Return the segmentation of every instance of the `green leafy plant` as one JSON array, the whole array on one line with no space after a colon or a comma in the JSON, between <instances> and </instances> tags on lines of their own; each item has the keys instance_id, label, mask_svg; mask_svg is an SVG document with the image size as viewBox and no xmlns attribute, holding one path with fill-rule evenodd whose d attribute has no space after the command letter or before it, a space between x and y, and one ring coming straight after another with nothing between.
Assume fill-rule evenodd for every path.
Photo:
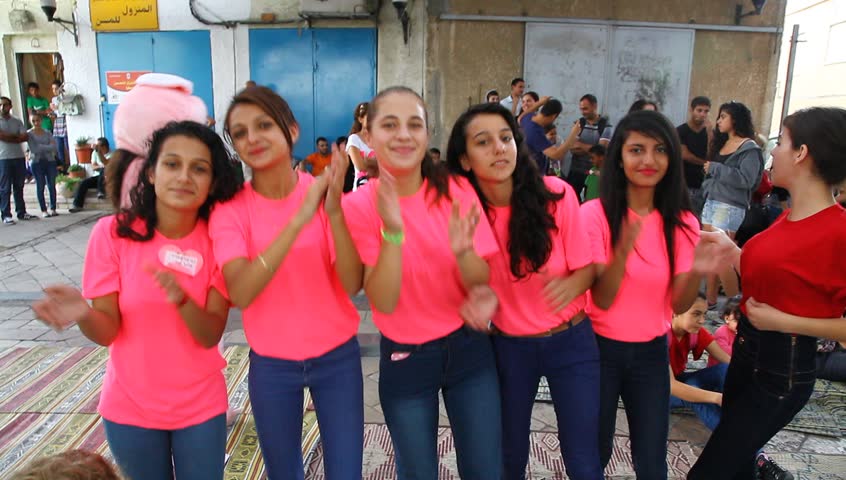
<instances>
[{"instance_id":1,"label":"green leafy plant","mask_svg":"<svg viewBox=\"0 0 846 480\"><path fill-rule=\"evenodd\" d=\"M85 171L84 167L81 166L83 165L77 164L73 164L68 168L68 172L74 172Z\"/></svg>"},{"instance_id":2,"label":"green leafy plant","mask_svg":"<svg viewBox=\"0 0 846 480\"><path fill-rule=\"evenodd\" d=\"M91 141L91 137L87 136L81 136L76 139L75 143L77 147L83 147L90 146Z\"/></svg>"},{"instance_id":3,"label":"green leafy plant","mask_svg":"<svg viewBox=\"0 0 846 480\"><path fill-rule=\"evenodd\" d=\"M76 188L78 184L83 180L79 178L70 177L66 175L58 175L56 178L56 184L61 185L70 192L73 192Z\"/></svg>"}]
</instances>

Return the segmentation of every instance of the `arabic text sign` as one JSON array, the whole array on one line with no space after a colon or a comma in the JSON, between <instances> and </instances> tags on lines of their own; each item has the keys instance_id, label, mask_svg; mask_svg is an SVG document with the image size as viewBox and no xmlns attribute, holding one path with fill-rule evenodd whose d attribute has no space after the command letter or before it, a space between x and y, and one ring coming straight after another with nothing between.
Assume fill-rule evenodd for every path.
<instances>
[{"instance_id":1,"label":"arabic text sign","mask_svg":"<svg viewBox=\"0 0 846 480\"><path fill-rule=\"evenodd\" d=\"M111 104L119 104L122 97L134 87L138 78L145 73L151 73L148 71L106 71L107 95L107 101Z\"/></svg>"},{"instance_id":2,"label":"arabic text sign","mask_svg":"<svg viewBox=\"0 0 846 480\"><path fill-rule=\"evenodd\" d=\"M96 31L117 31L158 30L157 0L89 0L90 6L92 28Z\"/></svg>"}]
</instances>

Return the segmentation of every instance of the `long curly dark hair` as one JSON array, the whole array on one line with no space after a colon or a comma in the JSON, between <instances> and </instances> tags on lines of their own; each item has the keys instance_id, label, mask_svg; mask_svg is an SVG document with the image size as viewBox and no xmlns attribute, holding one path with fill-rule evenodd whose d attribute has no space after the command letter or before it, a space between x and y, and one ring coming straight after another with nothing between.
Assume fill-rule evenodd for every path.
<instances>
[{"instance_id":1,"label":"long curly dark hair","mask_svg":"<svg viewBox=\"0 0 846 480\"><path fill-rule=\"evenodd\" d=\"M674 240L677 227L687 230L691 229L682 219L683 212L691 212L691 205L686 184L684 180L680 141L674 126L662 113L646 110L641 110L627 115L619 122L610 142L610 147L600 172L600 200L604 210L611 234L611 245L616 246L621 239L623 225L629 208L627 194L628 179L623 168L623 146L631 132L637 132L661 142L665 147L669 161L666 173L656 186L654 196L654 207L662 217L665 242L668 254L671 278L675 273Z\"/></svg>"},{"instance_id":2,"label":"long curly dark hair","mask_svg":"<svg viewBox=\"0 0 846 480\"><path fill-rule=\"evenodd\" d=\"M752 120L752 115L750 109L743 104L738 102L731 101L723 104L719 108L718 115L724 112L730 116L732 121L735 134L743 138L755 139L756 133ZM715 125L714 134L709 149L709 160L713 160L718 155L720 150L725 144L729 137L728 133L721 133Z\"/></svg>"},{"instance_id":3,"label":"long curly dark hair","mask_svg":"<svg viewBox=\"0 0 846 480\"><path fill-rule=\"evenodd\" d=\"M499 104L485 103L471 107L460 116L453 127L448 143L446 164L450 172L468 178L479 196L482 205L490 220L493 221L490 202L485 196L474 173L463 169L460 161L461 157L467 154L467 127L474 118L480 115L499 115L505 120L511 130L517 149L517 156L515 169L512 175L513 189L511 200L511 215L508 227L509 232L508 247L511 273L517 278L523 278L529 274L538 272L548 261L552 250L552 235L558 231L554 215L556 208L556 202L564 198L565 193L556 193L549 190L546 185L536 163L532 158L524 141L523 135L510 111Z\"/></svg>"},{"instance_id":4,"label":"long curly dark hair","mask_svg":"<svg viewBox=\"0 0 846 480\"><path fill-rule=\"evenodd\" d=\"M199 208L198 217L207 221L214 204L231 199L244 185L238 181L237 168L222 139L210 128L192 121L183 121L179 122L171 122L155 132L152 137L149 153L139 174L138 187L131 192L131 208L121 210L117 215L117 236L143 242L153 238L158 221L156 209L156 194L154 185L150 181L149 174L155 170L162 147L166 140L174 136L183 136L197 139L207 146L211 154L212 166L212 181L207 199ZM145 225L143 232L139 232L132 227L139 219L143 220Z\"/></svg>"},{"instance_id":5,"label":"long curly dark hair","mask_svg":"<svg viewBox=\"0 0 846 480\"><path fill-rule=\"evenodd\" d=\"M421 171L422 177L429 181L428 188L436 191L434 202L437 202L444 198L450 199L449 188L449 175L446 169L440 162L435 163L427 148L421 164ZM368 128L372 128L373 123L378 113L379 107L386 97L392 94L404 94L414 96L426 112L425 101L419 94L410 88L402 86L392 86L381 91L369 102L367 112L367 120ZM428 113L427 111L425 121L428 129Z\"/></svg>"}]
</instances>

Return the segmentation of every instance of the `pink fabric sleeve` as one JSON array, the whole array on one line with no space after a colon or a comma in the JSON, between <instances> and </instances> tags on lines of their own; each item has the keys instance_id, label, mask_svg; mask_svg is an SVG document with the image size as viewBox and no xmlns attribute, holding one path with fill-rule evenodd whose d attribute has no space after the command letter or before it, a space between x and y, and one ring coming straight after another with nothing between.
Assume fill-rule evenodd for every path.
<instances>
[{"instance_id":1,"label":"pink fabric sleeve","mask_svg":"<svg viewBox=\"0 0 846 480\"><path fill-rule=\"evenodd\" d=\"M700 226L698 221L694 215L688 211L682 216L682 220L689 228L684 228L680 227L676 229L675 240L675 274L685 273L691 271L694 259L694 252L700 237Z\"/></svg>"},{"instance_id":2,"label":"pink fabric sleeve","mask_svg":"<svg viewBox=\"0 0 846 480\"><path fill-rule=\"evenodd\" d=\"M354 192L343 195L342 205L350 234L361 259L364 265L372 266L376 264L381 247L380 220L377 213L375 199L375 187L379 180L373 180Z\"/></svg>"},{"instance_id":3,"label":"pink fabric sleeve","mask_svg":"<svg viewBox=\"0 0 846 480\"><path fill-rule=\"evenodd\" d=\"M215 206L209 221L209 235L212 240L214 257L221 272L226 263L237 258L249 258L248 239L242 220L243 216L238 214L238 209L247 207L242 202L232 201Z\"/></svg>"},{"instance_id":4,"label":"pink fabric sleeve","mask_svg":"<svg viewBox=\"0 0 846 480\"><path fill-rule=\"evenodd\" d=\"M580 269L593 263L593 258L590 238L583 226L579 202L575 192L569 185L565 183L564 187L565 197L557 204L558 227L562 236L565 256L568 270L573 271Z\"/></svg>"},{"instance_id":5,"label":"pink fabric sleeve","mask_svg":"<svg viewBox=\"0 0 846 480\"><path fill-rule=\"evenodd\" d=\"M599 200L593 200L583 204L580 210L582 224L587 234L588 240L590 245L593 263L602 264L607 264L610 258L610 234L603 208Z\"/></svg>"},{"instance_id":6,"label":"pink fabric sleeve","mask_svg":"<svg viewBox=\"0 0 846 480\"><path fill-rule=\"evenodd\" d=\"M115 292L119 292L121 287L120 278L120 263L116 243L117 239L114 229L116 223L114 216L109 216L98 221L92 231L89 240L84 262L82 285L83 296L88 299L98 298Z\"/></svg>"},{"instance_id":7,"label":"pink fabric sleeve","mask_svg":"<svg viewBox=\"0 0 846 480\"><path fill-rule=\"evenodd\" d=\"M724 351L729 352L731 351L731 345L728 327L724 325L717 329L714 335L714 339L717 343Z\"/></svg>"}]
</instances>

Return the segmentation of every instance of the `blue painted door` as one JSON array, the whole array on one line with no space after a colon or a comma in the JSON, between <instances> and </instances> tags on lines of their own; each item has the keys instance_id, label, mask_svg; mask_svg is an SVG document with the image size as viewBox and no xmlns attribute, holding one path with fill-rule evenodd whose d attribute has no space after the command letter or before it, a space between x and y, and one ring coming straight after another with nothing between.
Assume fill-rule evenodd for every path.
<instances>
[{"instance_id":1,"label":"blue painted door","mask_svg":"<svg viewBox=\"0 0 846 480\"><path fill-rule=\"evenodd\" d=\"M287 100L300 126L300 137L294 149L294 156L301 159L314 151L316 138L323 136L332 141L339 136L346 136L352 122L353 111L358 102L367 101L374 96L376 84L376 33L374 29L351 28L347 29L311 29L298 31L293 29L254 29L250 31L250 59L251 79L274 90Z\"/></svg>"},{"instance_id":2,"label":"blue painted door","mask_svg":"<svg viewBox=\"0 0 846 480\"><path fill-rule=\"evenodd\" d=\"M106 95L106 71L149 71L179 75L194 82L194 94L203 99L210 115L214 117L210 36L208 31L172 31L165 32L97 33L97 40L101 95ZM114 147L112 128L113 115L118 105L106 103L103 109L103 123L105 135Z\"/></svg>"}]
</instances>

